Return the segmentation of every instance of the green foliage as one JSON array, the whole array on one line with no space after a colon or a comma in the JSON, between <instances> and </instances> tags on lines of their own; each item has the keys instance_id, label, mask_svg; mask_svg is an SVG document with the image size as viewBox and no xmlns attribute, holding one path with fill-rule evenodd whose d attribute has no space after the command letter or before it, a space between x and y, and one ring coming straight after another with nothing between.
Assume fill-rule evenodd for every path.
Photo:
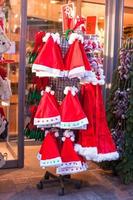
<instances>
[{"instance_id":1,"label":"green foliage","mask_svg":"<svg viewBox=\"0 0 133 200\"><path fill-rule=\"evenodd\" d=\"M126 58L122 58L121 53L120 54L120 58L123 59L127 59L127 61L119 62L122 64L127 62L127 65L125 66L129 66L128 70L127 77L126 79L120 77L120 73L119 68L115 69L114 74L113 72L112 86L110 91L110 95L107 104L107 115L109 126L111 129L115 129L119 122L121 122L121 128L124 133L124 146L123 153L120 159L120 160L109 163L102 163L101 166L105 168L111 168L114 172L115 174L119 175L120 178L123 183L127 184L133 181L133 39L129 38L123 45L122 52L126 53L126 56L128 52L129 54ZM115 115L113 111L114 111L114 101L115 93L119 88L121 92L124 91L129 91L128 108L125 115L125 119L120 121Z\"/></svg>"}]
</instances>

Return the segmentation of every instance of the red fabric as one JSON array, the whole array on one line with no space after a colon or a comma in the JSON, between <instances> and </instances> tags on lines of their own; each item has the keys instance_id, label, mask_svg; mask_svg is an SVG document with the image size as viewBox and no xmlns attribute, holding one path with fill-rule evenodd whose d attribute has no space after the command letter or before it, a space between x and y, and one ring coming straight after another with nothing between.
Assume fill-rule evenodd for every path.
<instances>
[{"instance_id":1,"label":"red fabric","mask_svg":"<svg viewBox=\"0 0 133 200\"><path fill-rule=\"evenodd\" d=\"M95 86L91 84L86 84L81 87L82 101L84 111L89 121L89 124L87 130L83 130L79 131L79 142L77 143L81 144L82 147L97 147L98 151L98 154L103 153L101 154L111 153L116 151L116 147L112 138L110 130L109 130L107 122L105 109L102 95L102 91L101 86L97 85Z\"/></svg>"},{"instance_id":2,"label":"red fabric","mask_svg":"<svg viewBox=\"0 0 133 200\"><path fill-rule=\"evenodd\" d=\"M103 153L101 154L107 153L114 152L116 151L116 147L112 138L110 130L109 130L107 122L105 109L102 95L102 91L101 86L97 85L96 88L96 106L97 104L96 113L96 135L98 136L97 145L98 149L98 153Z\"/></svg>"},{"instance_id":3,"label":"red fabric","mask_svg":"<svg viewBox=\"0 0 133 200\"><path fill-rule=\"evenodd\" d=\"M85 84L87 85L82 85L81 89L82 103L83 109L88 119L89 123L87 130L80 130L79 133L79 143L80 143L82 147L96 147L97 145L97 139L95 131L95 127L96 109L96 104L95 100L96 100L95 96L96 88L94 85L90 84Z\"/></svg>"},{"instance_id":4,"label":"red fabric","mask_svg":"<svg viewBox=\"0 0 133 200\"><path fill-rule=\"evenodd\" d=\"M86 116L82 108L78 98L77 93L74 97L71 93L71 91L68 91L68 93L62 102L61 106L60 107L61 117L61 121L64 122L75 122L80 120L86 118Z\"/></svg>"},{"instance_id":5,"label":"red fabric","mask_svg":"<svg viewBox=\"0 0 133 200\"><path fill-rule=\"evenodd\" d=\"M41 77L33 76L32 78L33 88L34 86L38 89L36 90L42 91L40 90L45 90L45 88L49 83L49 78L47 77Z\"/></svg>"},{"instance_id":6,"label":"red fabric","mask_svg":"<svg viewBox=\"0 0 133 200\"><path fill-rule=\"evenodd\" d=\"M91 66L89 62L85 51L84 48L83 44L81 42L79 43L82 54L83 59L85 68L86 71L90 71L91 70Z\"/></svg>"},{"instance_id":7,"label":"red fabric","mask_svg":"<svg viewBox=\"0 0 133 200\"><path fill-rule=\"evenodd\" d=\"M34 64L38 64L44 66L57 69L61 70L65 68L64 67L62 56L59 50L59 48L60 48L58 44L54 42L52 37L49 37L49 38L41 50L41 52L40 52L35 60Z\"/></svg>"},{"instance_id":8,"label":"red fabric","mask_svg":"<svg viewBox=\"0 0 133 200\"><path fill-rule=\"evenodd\" d=\"M54 102L52 97L51 99L51 95L49 93L45 92L44 93L44 94L41 99L39 104L35 115L34 118L46 118L55 117L59 115L60 115L59 111L56 104L55 105L55 100Z\"/></svg>"},{"instance_id":9,"label":"red fabric","mask_svg":"<svg viewBox=\"0 0 133 200\"><path fill-rule=\"evenodd\" d=\"M69 162L78 161L82 161L81 155L80 157L77 153L76 153L74 149L74 145L70 138L65 138L65 140L62 147L61 154L62 162Z\"/></svg>"},{"instance_id":10,"label":"red fabric","mask_svg":"<svg viewBox=\"0 0 133 200\"><path fill-rule=\"evenodd\" d=\"M75 40L70 46L66 55L65 60L65 65L68 70L72 70L73 68L77 68L83 66L84 66L84 62L82 54L80 47L80 43L81 43L79 40Z\"/></svg>"},{"instance_id":11,"label":"red fabric","mask_svg":"<svg viewBox=\"0 0 133 200\"><path fill-rule=\"evenodd\" d=\"M5 114L3 109L4 108L0 107L0 111L1 117L2 115L5 119Z\"/></svg>"},{"instance_id":12,"label":"red fabric","mask_svg":"<svg viewBox=\"0 0 133 200\"><path fill-rule=\"evenodd\" d=\"M41 50L44 44L42 40L42 39L45 35L45 32L41 31L40 31L36 33L35 36L35 42L33 52L39 53Z\"/></svg>"},{"instance_id":13,"label":"red fabric","mask_svg":"<svg viewBox=\"0 0 133 200\"><path fill-rule=\"evenodd\" d=\"M56 139L54 135L54 133L50 132L49 132L44 139L44 140L40 149L39 153L42 155L41 160L54 159L52 158L60 157L60 156L57 143Z\"/></svg>"},{"instance_id":14,"label":"red fabric","mask_svg":"<svg viewBox=\"0 0 133 200\"><path fill-rule=\"evenodd\" d=\"M1 75L2 79L5 79L7 76L7 70L2 66L0 66L0 77Z\"/></svg>"}]
</instances>

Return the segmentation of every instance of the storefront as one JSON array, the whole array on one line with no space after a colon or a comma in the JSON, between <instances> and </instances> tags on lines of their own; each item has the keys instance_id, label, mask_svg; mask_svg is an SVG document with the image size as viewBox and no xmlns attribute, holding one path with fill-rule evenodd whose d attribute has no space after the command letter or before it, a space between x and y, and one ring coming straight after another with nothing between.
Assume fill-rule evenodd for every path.
<instances>
[{"instance_id":1,"label":"storefront","mask_svg":"<svg viewBox=\"0 0 133 200\"><path fill-rule=\"evenodd\" d=\"M10 51L1 55L10 62L1 62L1 64L7 71L7 76L11 83L11 87L12 93L7 102L1 99L1 107L5 114L8 123L5 135L0 137L0 151L4 156L6 162L3 168L7 168L24 167L24 145L33 145L33 149L35 144L39 146L42 143L28 138L24 134L24 130L28 120L26 104L25 103L28 91L31 85L30 72L30 66L26 59L29 51L33 48L33 44L35 33L40 30L54 32L62 32L62 23L61 6L69 2L63 1L38 0L40 1L32 0L16 0L10 0L10 2L2 4L3 8L1 11L4 17L5 32L12 44ZM96 31L95 35L99 38L100 42L104 44L103 56L106 79L105 89L107 92L110 87L112 74L113 70L117 64L118 57L117 56L117 51L121 44L122 37L126 37L129 34L133 35L133 7L132 0L119 1L113 0L112 1L106 0L87 0L85 1L70 1L74 3L77 15L80 15L86 18L90 16L96 16ZM5 106L4 102L8 103ZM106 93L104 92L106 98Z\"/></svg>"}]
</instances>

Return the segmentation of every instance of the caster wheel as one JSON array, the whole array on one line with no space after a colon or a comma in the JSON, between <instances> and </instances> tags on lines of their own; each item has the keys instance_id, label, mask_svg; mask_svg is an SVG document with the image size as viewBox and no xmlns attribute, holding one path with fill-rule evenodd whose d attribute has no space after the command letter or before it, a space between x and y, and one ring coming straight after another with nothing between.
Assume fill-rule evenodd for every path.
<instances>
[{"instance_id":1,"label":"caster wheel","mask_svg":"<svg viewBox=\"0 0 133 200\"><path fill-rule=\"evenodd\" d=\"M76 189L80 189L81 187L81 182L77 182L76 181L75 186Z\"/></svg>"},{"instance_id":2,"label":"caster wheel","mask_svg":"<svg viewBox=\"0 0 133 200\"><path fill-rule=\"evenodd\" d=\"M47 174L45 174L44 178L45 180L49 180L49 175Z\"/></svg>"},{"instance_id":3,"label":"caster wheel","mask_svg":"<svg viewBox=\"0 0 133 200\"><path fill-rule=\"evenodd\" d=\"M41 180L37 185L37 189L42 190L43 188L43 182Z\"/></svg>"},{"instance_id":4,"label":"caster wheel","mask_svg":"<svg viewBox=\"0 0 133 200\"><path fill-rule=\"evenodd\" d=\"M61 188L58 193L59 196L64 196L64 188Z\"/></svg>"}]
</instances>

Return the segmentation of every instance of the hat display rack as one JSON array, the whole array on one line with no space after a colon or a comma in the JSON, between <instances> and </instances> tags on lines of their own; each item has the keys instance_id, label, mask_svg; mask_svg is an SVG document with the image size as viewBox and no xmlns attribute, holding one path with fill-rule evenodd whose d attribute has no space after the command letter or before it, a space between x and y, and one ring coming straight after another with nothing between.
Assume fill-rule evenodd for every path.
<instances>
[{"instance_id":1,"label":"hat display rack","mask_svg":"<svg viewBox=\"0 0 133 200\"><path fill-rule=\"evenodd\" d=\"M51 167L55 167L57 176L48 171L47 170L44 177L37 185L38 189L42 189L45 183L51 183L56 181L60 183L60 188L59 195L64 195L64 182L74 182L77 189L81 188L81 181L77 180L71 179L71 174L82 172L85 172L88 168L88 160L96 162L115 160L119 158L119 154L118 153L107 124L105 110L102 95L102 91L101 87L105 81L105 77L103 73L102 63L102 59L99 59L97 52L102 48L96 38L88 38L81 34L72 31L69 35L67 40L59 35L58 33L45 33L42 38L43 43L39 52L32 54L32 72L35 73L36 77L42 78L49 77L48 86L46 86L40 91L41 97L32 118L32 124L44 132L44 139L38 152L37 157L40 163L40 167L44 168ZM96 52L97 56L94 55Z\"/></svg>"}]
</instances>

